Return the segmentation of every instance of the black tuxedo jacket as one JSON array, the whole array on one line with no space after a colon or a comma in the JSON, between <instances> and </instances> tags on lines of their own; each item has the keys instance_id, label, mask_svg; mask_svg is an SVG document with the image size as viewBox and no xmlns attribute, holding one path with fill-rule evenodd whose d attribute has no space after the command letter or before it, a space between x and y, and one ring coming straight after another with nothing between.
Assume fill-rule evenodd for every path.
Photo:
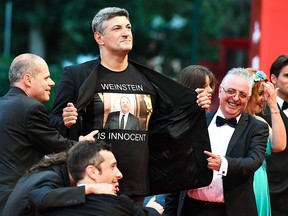
<instances>
[{"instance_id":1,"label":"black tuxedo jacket","mask_svg":"<svg viewBox=\"0 0 288 216\"><path fill-rule=\"evenodd\" d=\"M58 131L52 127L51 128L47 110L41 103L29 97L19 88L11 88L6 95L0 98L0 152L0 213L1 213L10 193L11 193L19 178L23 175L25 170L38 161L46 154L65 150L73 144L73 142L68 140L60 135Z\"/></svg>"},{"instance_id":2,"label":"black tuxedo jacket","mask_svg":"<svg viewBox=\"0 0 288 216\"><path fill-rule=\"evenodd\" d=\"M272 211L272 215L279 216L288 215L288 205L283 203L288 203L288 168L287 170L288 164L288 118L284 113L279 107L281 117L284 123L286 130L286 135L287 139L286 143L286 147L284 151L275 153L274 152L266 159L267 165L267 171L268 179L270 194L271 207ZM268 122L270 126L272 126L271 119L271 115L268 106L263 114L258 114L262 117Z\"/></svg>"},{"instance_id":3,"label":"black tuxedo jacket","mask_svg":"<svg viewBox=\"0 0 288 216\"><path fill-rule=\"evenodd\" d=\"M150 189L151 194L165 193L172 191L198 187L210 184L212 177L212 171L207 168L207 163L203 150L211 150L208 134L207 125L205 118L205 110L198 106L196 102L197 98L197 93L186 86L182 85L167 77L148 68L131 61L129 61L139 72L149 80L157 93L157 98L149 124L149 139ZM50 115L52 124L64 135L75 139L82 131L82 115L86 111L86 107L94 96L99 67L99 59L76 65L66 67L63 72ZM74 103L78 111L78 119L76 124L69 131L65 126L62 119L63 108L66 107L68 102Z\"/></svg>"},{"instance_id":4,"label":"black tuxedo jacket","mask_svg":"<svg viewBox=\"0 0 288 216\"><path fill-rule=\"evenodd\" d=\"M53 166L39 170L35 171L30 174L25 175L19 179L8 200L4 209L2 216L12 216L10 215L18 216L29 215L34 216L36 209L39 211L43 211L53 207L76 205L85 203L85 187L70 187L70 183L67 169L66 165L53 165Z\"/></svg>"},{"instance_id":5,"label":"black tuxedo jacket","mask_svg":"<svg viewBox=\"0 0 288 216\"><path fill-rule=\"evenodd\" d=\"M252 116L246 113L242 113L241 117L229 143L225 157L228 162L228 169L227 176L223 176L223 184L224 196L226 212L228 216L258 216L253 188L254 172L261 166L264 159L269 130L268 129L268 125L256 119ZM165 211L163 215L168 216L180 216L183 205L186 197L187 191L183 191L176 193L167 195L165 203ZM207 121L210 123L215 113L207 113Z\"/></svg>"},{"instance_id":6,"label":"black tuxedo jacket","mask_svg":"<svg viewBox=\"0 0 288 216\"><path fill-rule=\"evenodd\" d=\"M106 123L104 127L106 129L119 129L119 119L120 111L115 111L117 112L112 112L108 115ZM139 119L135 116L133 114L129 113L128 115L127 122L125 128L125 130L139 130L140 128L140 124Z\"/></svg>"},{"instance_id":7,"label":"black tuxedo jacket","mask_svg":"<svg viewBox=\"0 0 288 216\"><path fill-rule=\"evenodd\" d=\"M65 216L63 215L76 216L82 215L89 216L93 216L97 215L102 216L158 216L160 215L155 209L146 207L141 207L135 204L131 199L124 195L117 196L113 195L101 194L95 194L86 196L86 200L85 204L66 207L50 209L49 211L42 211L35 214L38 216Z\"/></svg>"}]
</instances>

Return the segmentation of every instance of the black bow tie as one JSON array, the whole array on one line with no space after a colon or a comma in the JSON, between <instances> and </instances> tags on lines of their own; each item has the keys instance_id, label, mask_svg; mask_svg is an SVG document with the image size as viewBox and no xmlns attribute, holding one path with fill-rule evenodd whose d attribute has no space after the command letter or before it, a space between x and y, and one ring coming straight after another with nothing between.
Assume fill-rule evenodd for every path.
<instances>
[{"instance_id":1,"label":"black bow tie","mask_svg":"<svg viewBox=\"0 0 288 216\"><path fill-rule=\"evenodd\" d=\"M219 116L217 116L216 121L216 125L217 127L222 126L225 124L227 124L232 127L235 128L236 128L237 124L237 122L236 118L226 119L223 118Z\"/></svg>"},{"instance_id":2,"label":"black bow tie","mask_svg":"<svg viewBox=\"0 0 288 216\"><path fill-rule=\"evenodd\" d=\"M282 106L282 110L284 110L288 108L288 102L284 101L283 105Z\"/></svg>"}]
</instances>

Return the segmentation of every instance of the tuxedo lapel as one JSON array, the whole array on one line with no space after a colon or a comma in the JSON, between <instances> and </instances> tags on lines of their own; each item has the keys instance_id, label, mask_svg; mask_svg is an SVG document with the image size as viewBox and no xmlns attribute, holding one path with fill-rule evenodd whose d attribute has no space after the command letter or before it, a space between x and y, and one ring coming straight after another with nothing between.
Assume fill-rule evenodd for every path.
<instances>
[{"instance_id":1,"label":"tuxedo lapel","mask_svg":"<svg viewBox=\"0 0 288 216\"><path fill-rule=\"evenodd\" d=\"M213 112L206 113L206 121L208 126L209 126L213 118L216 113L216 112L217 111Z\"/></svg>"},{"instance_id":2,"label":"tuxedo lapel","mask_svg":"<svg viewBox=\"0 0 288 216\"><path fill-rule=\"evenodd\" d=\"M248 123L247 123L248 118L247 114L243 113L242 114L240 118L236 128L235 129L234 133L233 133L229 143L228 146L226 153L226 156L228 156L234 147L237 142L237 141L242 135L246 128Z\"/></svg>"},{"instance_id":3,"label":"tuxedo lapel","mask_svg":"<svg viewBox=\"0 0 288 216\"><path fill-rule=\"evenodd\" d=\"M281 110L280 109L280 113L283 121L285 125L288 125L288 118L285 113Z\"/></svg>"},{"instance_id":4,"label":"tuxedo lapel","mask_svg":"<svg viewBox=\"0 0 288 216\"><path fill-rule=\"evenodd\" d=\"M81 112L84 108L85 110L86 106L89 102L93 96L95 92L95 89L97 85L95 84L97 79L97 72L99 69L99 62L96 66L85 80L81 86L79 90L79 96L78 96L76 104L76 108L78 109L78 112Z\"/></svg>"}]
</instances>

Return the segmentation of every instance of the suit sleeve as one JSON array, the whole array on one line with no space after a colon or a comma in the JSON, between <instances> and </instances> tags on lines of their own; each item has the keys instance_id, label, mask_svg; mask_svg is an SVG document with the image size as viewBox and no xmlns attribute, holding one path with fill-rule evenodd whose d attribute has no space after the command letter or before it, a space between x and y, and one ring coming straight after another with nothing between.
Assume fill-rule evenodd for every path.
<instances>
[{"instance_id":1,"label":"suit sleeve","mask_svg":"<svg viewBox=\"0 0 288 216\"><path fill-rule=\"evenodd\" d=\"M267 143L269 131L267 124L257 120L253 121L248 127L250 128L246 130L246 134L240 139L238 141L230 155L226 157L228 164L228 170L227 175L245 176L253 174L262 164L265 157L265 154ZM246 148L244 148L244 153L240 146L246 144ZM246 156L240 156L237 154L243 154Z\"/></svg>"},{"instance_id":2,"label":"suit sleeve","mask_svg":"<svg viewBox=\"0 0 288 216\"><path fill-rule=\"evenodd\" d=\"M50 125L48 114L46 108L41 104L37 103L32 106L31 107L27 114L26 133L28 137L34 148L43 154L46 154L58 152L66 150L71 147L74 143L74 141L69 140L60 135L58 131Z\"/></svg>"},{"instance_id":3,"label":"suit sleeve","mask_svg":"<svg viewBox=\"0 0 288 216\"><path fill-rule=\"evenodd\" d=\"M111 114L109 114L107 118L106 122L104 126L104 129L110 129L110 128Z\"/></svg>"},{"instance_id":4,"label":"suit sleeve","mask_svg":"<svg viewBox=\"0 0 288 216\"><path fill-rule=\"evenodd\" d=\"M74 104L76 103L78 92L77 86L75 82L76 78L75 78L70 70L70 67L65 67L62 75L60 81L59 85L56 91L56 93L51 112L50 113L50 121L53 127L55 127L63 136L68 137L69 131L69 129L65 126L62 118L63 110L67 105L68 102L72 102Z\"/></svg>"},{"instance_id":5,"label":"suit sleeve","mask_svg":"<svg viewBox=\"0 0 288 216\"><path fill-rule=\"evenodd\" d=\"M85 186L77 187L64 187L62 179L56 174L48 174L44 177L48 179L30 191L28 195L29 201L34 208L38 210L42 210L46 208L57 207L62 207L76 205L85 203Z\"/></svg>"}]
</instances>

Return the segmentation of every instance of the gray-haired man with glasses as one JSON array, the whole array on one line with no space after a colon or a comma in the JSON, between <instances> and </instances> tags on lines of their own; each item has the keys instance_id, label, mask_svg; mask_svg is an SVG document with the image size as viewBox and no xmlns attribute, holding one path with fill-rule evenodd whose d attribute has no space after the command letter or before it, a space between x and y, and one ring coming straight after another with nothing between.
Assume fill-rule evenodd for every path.
<instances>
[{"instance_id":1,"label":"gray-haired man with glasses","mask_svg":"<svg viewBox=\"0 0 288 216\"><path fill-rule=\"evenodd\" d=\"M245 100L249 97L247 93L245 92L239 91L241 92L239 92L233 88L228 88L227 90L223 87L221 85L221 87L228 97L233 97L238 96L240 99Z\"/></svg>"},{"instance_id":2,"label":"gray-haired man with glasses","mask_svg":"<svg viewBox=\"0 0 288 216\"><path fill-rule=\"evenodd\" d=\"M232 68L225 76L220 85L219 92L219 99L220 105L217 111L212 113L207 114L208 129L211 145L211 152L205 151L208 156L208 168L213 170L213 179L210 185L206 187L198 188L180 192L180 194L172 194L167 196L164 215L180 215L185 216L192 215L218 216L229 215L244 215L257 216L257 211L253 187L253 181L254 173L261 165L264 159L268 133L268 128L266 124L257 120L252 116L244 112L254 84L253 77L249 72L242 68ZM178 209L174 207L178 204L179 201Z\"/></svg>"}]
</instances>

